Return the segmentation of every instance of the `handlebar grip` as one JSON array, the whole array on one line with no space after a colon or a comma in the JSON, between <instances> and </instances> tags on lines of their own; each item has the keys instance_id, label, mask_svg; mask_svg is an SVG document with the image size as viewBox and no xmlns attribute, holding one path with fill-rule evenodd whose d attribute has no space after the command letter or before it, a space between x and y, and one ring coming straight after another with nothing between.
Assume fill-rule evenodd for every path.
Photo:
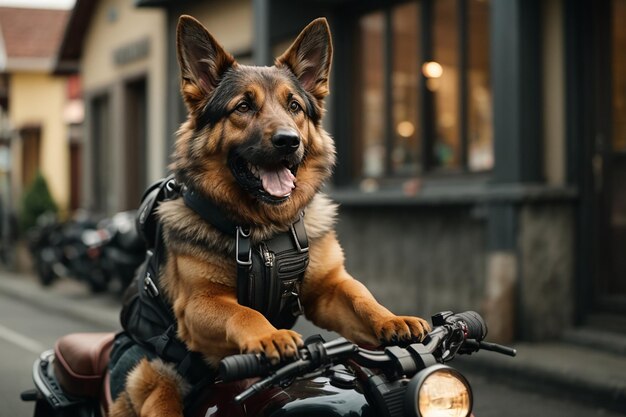
<instances>
[{"instance_id":1,"label":"handlebar grip","mask_svg":"<svg viewBox=\"0 0 626 417\"><path fill-rule=\"evenodd\" d=\"M448 321L454 323L459 321L463 321L467 326L468 334L467 339L474 339L479 342L483 340L486 336L488 331L487 326L484 320L477 312L471 311L467 311L465 312L456 314L448 318Z\"/></svg>"},{"instance_id":2,"label":"handlebar grip","mask_svg":"<svg viewBox=\"0 0 626 417\"><path fill-rule=\"evenodd\" d=\"M220 361L219 372L223 380L227 382L263 375L267 373L269 369L269 361L263 356L259 354L242 354L226 357Z\"/></svg>"}]
</instances>

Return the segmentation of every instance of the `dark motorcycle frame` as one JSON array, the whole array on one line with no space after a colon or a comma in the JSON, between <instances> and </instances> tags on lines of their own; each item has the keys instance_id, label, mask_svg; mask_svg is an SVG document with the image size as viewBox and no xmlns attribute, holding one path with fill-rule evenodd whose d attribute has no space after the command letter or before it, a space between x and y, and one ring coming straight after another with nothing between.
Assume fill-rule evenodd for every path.
<instances>
[{"instance_id":1,"label":"dark motorcycle frame","mask_svg":"<svg viewBox=\"0 0 626 417\"><path fill-rule=\"evenodd\" d=\"M98 223L98 228L90 232L88 236L82 238L91 248L101 250L101 263L110 280L117 279L120 285L120 292L124 291L133 280L137 269L145 259L146 249L145 243L139 235L135 226L136 211L132 210L117 213L112 217Z\"/></svg>"},{"instance_id":2,"label":"dark motorcycle frame","mask_svg":"<svg viewBox=\"0 0 626 417\"><path fill-rule=\"evenodd\" d=\"M448 372L464 384L472 397L470 385L460 373L446 364L458 354L468 354L483 349L514 356L516 350L483 341L486 334L486 324L476 312L455 314L444 312L433 316L433 330L422 343L389 346L381 350L364 349L342 338L326 342L318 336L308 339L295 360L271 366L263 356L251 354L231 356L221 360L219 378L214 383L195 387L185 406L185 417L217 416L314 416L321 415L361 417L420 417L416 402L420 386L428 376L436 372ZM105 416L111 401L108 386L107 362L114 334L74 334L65 336L58 341L53 351L44 352L34 365L33 376L36 388L21 395L25 401L36 401L35 417L61 417L65 416L94 417Z\"/></svg>"},{"instance_id":3,"label":"dark motorcycle frame","mask_svg":"<svg viewBox=\"0 0 626 417\"><path fill-rule=\"evenodd\" d=\"M54 213L48 212L38 217L36 226L28 231L27 239L29 250L32 256L35 270L40 283L44 286L50 286L58 277L54 270L53 265L62 257L61 248L56 245L62 231L63 225L57 219Z\"/></svg>"},{"instance_id":4,"label":"dark motorcycle frame","mask_svg":"<svg viewBox=\"0 0 626 417\"><path fill-rule=\"evenodd\" d=\"M83 233L96 228L96 221L84 215L65 222L59 222L56 217L47 216L39 218L37 227L29 232L29 247L32 254L36 272L42 285L49 286L60 277L69 277L86 283L93 293L102 292L108 289L108 275L102 265L99 250L89 247L83 240Z\"/></svg>"}]
</instances>

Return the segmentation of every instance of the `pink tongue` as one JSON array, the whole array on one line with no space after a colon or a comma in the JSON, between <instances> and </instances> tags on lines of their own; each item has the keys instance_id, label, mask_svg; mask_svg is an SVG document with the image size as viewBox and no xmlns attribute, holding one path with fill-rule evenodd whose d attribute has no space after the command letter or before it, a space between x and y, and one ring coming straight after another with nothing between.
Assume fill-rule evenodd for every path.
<instances>
[{"instance_id":1,"label":"pink tongue","mask_svg":"<svg viewBox=\"0 0 626 417\"><path fill-rule=\"evenodd\" d=\"M262 181L262 185L266 192L275 197L284 197L290 194L295 187L295 177L288 168L284 167L274 171L269 171L262 168L259 169L260 177Z\"/></svg>"}]
</instances>

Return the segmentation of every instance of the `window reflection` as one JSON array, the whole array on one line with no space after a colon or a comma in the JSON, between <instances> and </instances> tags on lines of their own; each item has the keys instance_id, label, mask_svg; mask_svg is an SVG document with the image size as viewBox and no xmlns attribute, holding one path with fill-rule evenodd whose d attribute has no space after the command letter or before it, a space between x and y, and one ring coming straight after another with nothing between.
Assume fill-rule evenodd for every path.
<instances>
[{"instance_id":1,"label":"window reflection","mask_svg":"<svg viewBox=\"0 0 626 417\"><path fill-rule=\"evenodd\" d=\"M393 66L392 71L393 123L393 145L391 159L393 173L399 175L414 175L419 172L419 168L421 127L419 123L419 73L420 69L418 59L420 55L418 48L419 38L417 22L419 22L419 9L417 3L408 3L392 9Z\"/></svg>"},{"instance_id":2,"label":"window reflection","mask_svg":"<svg viewBox=\"0 0 626 417\"><path fill-rule=\"evenodd\" d=\"M493 153L492 99L490 86L489 55L490 40L489 33L489 3L485 0L468 0L468 71L467 75L468 89L467 95L468 117L467 125L468 151L468 167L470 171L482 171L492 169L494 164Z\"/></svg>"},{"instance_id":3,"label":"window reflection","mask_svg":"<svg viewBox=\"0 0 626 417\"><path fill-rule=\"evenodd\" d=\"M460 168L460 158L459 99L459 33L457 0L438 0L433 2L433 60L441 65L442 70L441 76L437 78L427 78L426 87L433 93L435 106L435 119L433 147L433 159L436 166L448 168Z\"/></svg>"},{"instance_id":4,"label":"window reflection","mask_svg":"<svg viewBox=\"0 0 626 417\"><path fill-rule=\"evenodd\" d=\"M385 20L383 12L376 12L362 17L359 22L360 61L357 67L361 83L357 90L361 104L361 111L358 116L360 126L356 126L362 140L362 174L366 177L379 177L385 174L385 113L384 108L385 104L384 77L384 38Z\"/></svg>"},{"instance_id":5,"label":"window reflection","mask_svg":"<svg viewBox=\"0 0 626 417\"><path fill-rule=\"evenodd\" d=\"M361 178L377 179L383 177L412 177L433 169L460 172L489 170L493 168L493 144L492 103L489 65L489 0L423 0L391 5L358 17L355 42L356 58L354 65L356 110L354 114L356 175Z\"/></svg>"}]
</instances>

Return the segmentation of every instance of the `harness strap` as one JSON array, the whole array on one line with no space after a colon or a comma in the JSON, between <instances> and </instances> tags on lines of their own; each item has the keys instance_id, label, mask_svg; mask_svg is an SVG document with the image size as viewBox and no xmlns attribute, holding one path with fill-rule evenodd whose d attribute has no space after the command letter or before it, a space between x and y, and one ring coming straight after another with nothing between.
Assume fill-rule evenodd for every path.
<instances>
[{"instance_id":1,"label":"harness strap","mask_svg":"<svg viewBox=\"0 0 626 417\"><path fill-rule=\"evenodd\" d=\"M144 296L149 296L152 301L154 309L144 310L144 314L154 315L154 323L171 323L164 332L159 332L139 343L151 349L161 358L168 362L175 363L179 374L193 385L206 378L214 379L215 373L204 361L199 353L190 351L184 343L178 338L176 320L170 305L165 300L160 292L158 270L165 261L165 251L161 228L161 223L157 223L155 250L148 262L144 275L143 281L138 284L143 287L138 290L143 292Z\"/></svg>"},{"instance_id":2,"label":"harness strap","mask_svg":"<svg viewBox=\"0 0 626 417\"><path fill-rule=\"evenodd\" d=\"M301 213L297 220L291 225L290 229L299 252L308 252L308 240L304 224L304 213Z\"/></svg>"},{"instance_id":3,"label":"harness strap","mask_svg":"<svg viewBox=\"0 0 626 417\"><path fill-rule=\"evenodd\" d=\"M226 217L220 208L215 205L210 199L202 197L198 192L192 189L187 189L183 191L183 198L186 205L199 215L207 222L224 234L232 236L236 233L238 226Z\"/></svg>"},{"instance_id":4,"label":"harness strap","mask_svg":"<svg viewBox=\"0 0 626 417\"><path fill-rule=\"evenodd\" d=\"M237 299L240 304L245 305L244 300L249 300L249 295L248 291L249 285L250 273L252 266L252 252L250 238L250 231L242 228L238 227L236 237L236 253L237 275Z\"/></svg>"},{"instance_id":5,"label":"harness strap","mask_svg":"<svg viewBox=\"0 0 626 417\"><path fill-rule=\"evenodd\" d=\"M186 346L176 335L177 329L175 321L164 333L153 337L146 341L149 345L153 347L158 356L168 362L176 364L177 372L193 385L205 379L214 379L216 375L214 370L209 367L204 361L201 354L197 352L191 351Z\"/></svg>"}]
</instances>

